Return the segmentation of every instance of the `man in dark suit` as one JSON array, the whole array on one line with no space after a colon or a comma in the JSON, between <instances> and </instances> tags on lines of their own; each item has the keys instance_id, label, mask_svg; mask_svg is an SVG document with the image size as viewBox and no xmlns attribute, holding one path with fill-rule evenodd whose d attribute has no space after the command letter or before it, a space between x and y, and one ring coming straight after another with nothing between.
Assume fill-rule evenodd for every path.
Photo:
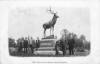
<instances>
[{"instance_id":1,"label":"man in dark suit","mask_svg":"<svg viewBox=\"0 0 100 64\"><path fill-rule=\"evenodd\" d=\"M72 34L71 33L69 40L68 39L69 51L69 55L74 55L74 46L75 42Z\"/></svg>"},{"instance_id":2,"label":"man in dark suit","mask_svg":"<svg viewBox=\"0 0 100 64\"><path fill-rule=\"evenodd\" d=\"M28 46L28 42L27 38L25 38L24 43L24 52L27 53Z\"/></svg>"}]
</instances>

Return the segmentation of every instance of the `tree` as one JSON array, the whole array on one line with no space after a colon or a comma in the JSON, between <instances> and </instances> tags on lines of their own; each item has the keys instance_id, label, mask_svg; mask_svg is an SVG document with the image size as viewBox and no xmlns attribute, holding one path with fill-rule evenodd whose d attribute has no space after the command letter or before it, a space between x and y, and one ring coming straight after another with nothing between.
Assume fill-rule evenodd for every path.
<instances>
[{"instance_id":1,"label":"tree","mask_svg":"<svg viewBox=\"0 0 100 64\"><path fill-rule=\"evenodd\" d=\"M84 44L84 48L88 50L90 50L90 42L89 41L85 41Z\"/></svg>"},{"instance_id":2,"label":"tree","mask_svg":"<svg viewBox=\"0 0 100 64\"><path fill-rule=\"evenodd\" d=\"M78 37L77 34L73 33L73 37L75 40L79 38Z\"/></svg>"},{"instance_id":3,"label":"tree","mask_svg":"<svg viewBox=\"0 0 100 64\"><path fill-rule=\"evenodd\" d=\"M8 38L9 46L10 47L14 47L15 45L15 39L11 38Z\"/></svg>"},{"instance_id":4,"label":"tree","mask_svg":"<svg viewBox=\"0 0 100 64\"><path fill-rule=\"evenodd\" d=\"M61 35L64 35L68 33L68 30L67 29L63 29L61 32Z\"/></svg>"},{"instance_id":5,"label":"tree","mask_svg":"<svg viewBox=\"0 0 100 64\"><path fill-rule=\"evenodd\" d=\"M61 32L61 39L65 39L63 40L67 39L69 32L67 29L63 29Z\"/></svg>"},{"instance_id":6,"label":"tree","mask_svg":"<svg viewBox=\"0 0 100 64\"><path fill-rule=\"evenodd\" d=\"M80 38L82 40L86 40L86 39L85 35L81 35Z\"/></svg>"}]
</instances>

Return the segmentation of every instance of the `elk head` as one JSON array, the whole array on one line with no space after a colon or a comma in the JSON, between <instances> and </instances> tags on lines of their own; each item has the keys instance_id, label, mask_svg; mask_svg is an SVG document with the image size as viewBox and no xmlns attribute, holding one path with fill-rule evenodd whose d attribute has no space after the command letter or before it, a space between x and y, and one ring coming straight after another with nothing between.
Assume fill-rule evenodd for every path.
<instances>
[{"instance_id":1,"label":"elk head","mask_svg":"<svg viewBox=\"0 0 100 64\"><path fill-rule=\"evenodd\" d=\"M53 12L55 11L51 10L51 6L49 10L48 10L52 15L53 13L55 17L59 18L59 15L58 17L57 12Z\"/></svg>"}]
</instances>

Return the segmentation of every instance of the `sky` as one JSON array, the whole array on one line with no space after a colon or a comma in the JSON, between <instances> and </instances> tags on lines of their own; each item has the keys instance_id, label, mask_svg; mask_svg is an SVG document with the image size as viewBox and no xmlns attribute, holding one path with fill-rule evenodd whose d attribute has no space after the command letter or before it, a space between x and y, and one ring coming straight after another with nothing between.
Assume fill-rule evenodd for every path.
<instances>
[{"instance_id":1,"label":"sky","mask_svg":"<svg viewBox=\"0 0 100 64\"><path fill-rule=\"evenodd\" d=\"M50 8L48 7L26 7L28 8L17 7L19 8L11 9L9 13L8 29L8 36L11 37L15 38L16 39L20 37L31 36L35 39L36 38L38 37L41 38L43 37L43 24L50 21L52 18L54 16L47 11ZM55 36L57 36L59 38L61 34L60 33L62 29L66 29L70 32L74 32L75 33L79 36L82 34L84 34L85 35L87 40L90 40L90 24L89 13L89 9L87 8L71 8L67 7L69 8L65 7L67 8L63 7L52 7L52 11L53 10L58 13L56 14L60 17L57 20L56 24L55 25L54 32ZM47 35L49 35L49 30L47 30Z\"/></svg>"}]
</instances>

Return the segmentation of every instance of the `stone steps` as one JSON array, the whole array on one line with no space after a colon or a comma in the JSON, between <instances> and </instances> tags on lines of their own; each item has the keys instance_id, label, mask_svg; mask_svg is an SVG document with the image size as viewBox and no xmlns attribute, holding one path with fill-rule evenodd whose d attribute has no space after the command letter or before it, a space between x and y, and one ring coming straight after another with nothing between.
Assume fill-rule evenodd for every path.
<instances>
[{"instance_id":1,"label":"stone steps","mask_svg":"<svg viewBox=\"0 0 100 64\"><path fill-rule=\"evenodd\" d=\"M51 51L55 50L55 47L42 47L38 48L38 51Z\"/></svg>"},{"instance_id":2,"label":"stone steps","mask_svg":"<svg viewBox=\"0 0 100 64\"><path fill-rule=\"evenodd\" d=\"M48 39L44 39L40 41L40 47L55 47L55 39L51 39L47 40Z\"/></svg>"},{"instance_id":3,"label":"stone steps","mask_svg":"<svg viewBox=\"0 0 100 64\"><path fill-rule=\"evenodd\" d=\"M55 51L35 51L34 54L37 55L45 55L43 56L48 55L55 55Z\"/></svg>"},{"instance_id":4,"label":"stone steps","mask_svg":"<svg viewBox=\"0 0 100 64\"><path fill-rule=\"evenodd\" d=\"M44 43L48 43L55 42L55 40L53 39L47 40L49 39L44 39L39 42Z\"/></svg>"},{"instance_id":5,"label":"stone steps","mask_svg":"<svg viewBox=\"0 0 100 64\"><path fill-rule=\"evenodd\" d=\"M41 40L40 41L40 46L36 52L38 54L44 54L42 55L48 54L46 55L51 54L55 54L55 47L56 39L43 39ZM40 53L40 51L41 51L41 52Z\"/></svg>"},{"instance_id":6,"label":"stone steps","mask_svg":"<svg viewBox=\"0 0 100 64\"><path fill-rule=\"evenodd\" d=\"M56 44L50 43L40 43L40 47L54 47L55 45Z\"/></svg>"}]
</instances>

